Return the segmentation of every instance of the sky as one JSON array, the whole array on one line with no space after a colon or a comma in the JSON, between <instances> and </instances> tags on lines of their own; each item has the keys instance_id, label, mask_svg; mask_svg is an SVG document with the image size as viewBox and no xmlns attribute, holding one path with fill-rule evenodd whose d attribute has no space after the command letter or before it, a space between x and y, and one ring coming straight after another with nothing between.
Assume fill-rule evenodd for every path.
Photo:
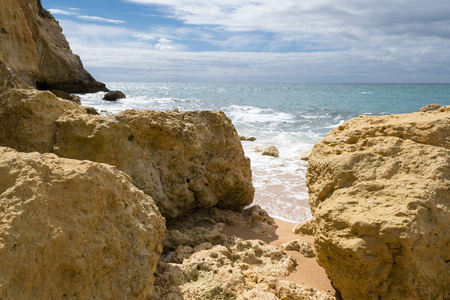
<instances>
[{"instance_id":1,"label":"sky","mask_svg":"<svg viewBox=\"0 0 450 300\"><path fill-rule=\"evenodd\" d=\"M153 82L311 83L450 83L450 6L448 0L274 0L42 0L42 4L59 22L73 52L80 56L86 69L98 80L108 82L126 81Z\"/></svg>"}]
</instances>

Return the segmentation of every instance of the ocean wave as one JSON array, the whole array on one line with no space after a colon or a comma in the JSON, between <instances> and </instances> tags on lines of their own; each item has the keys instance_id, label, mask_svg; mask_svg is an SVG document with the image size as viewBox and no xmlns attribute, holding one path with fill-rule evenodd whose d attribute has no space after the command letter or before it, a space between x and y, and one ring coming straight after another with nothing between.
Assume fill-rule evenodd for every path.
<instances>
[{"instance_id":1,"label":"ocean wave","mask_svg":"<svg viewBox=\"0 0 450 300\"><path fill-rule=\"evenodd\" d=\"M231 105L232 106L223 107L222 109L234 122L245 123L291 123L295 122L295 115L288 113L282 112L278 112L272 109L266 108L260 108L251 106L247 106Z\"/></svg>"}]
</instances>

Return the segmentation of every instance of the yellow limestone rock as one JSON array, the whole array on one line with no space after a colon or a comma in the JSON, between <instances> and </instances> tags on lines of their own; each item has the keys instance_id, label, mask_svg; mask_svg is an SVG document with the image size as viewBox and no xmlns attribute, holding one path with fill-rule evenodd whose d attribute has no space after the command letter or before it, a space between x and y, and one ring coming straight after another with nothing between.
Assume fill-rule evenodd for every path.
<instances>
[{"instance_id":1,"label":"yellow limestone rock","mask_svg":"<svg viewBox=\"0 0 450 300\"><path fill-rule=\"evenodd\" d=\"M111 164L131 176L133 183L154 199L164 216L173 218L190 211L196 207L208 208L215 206L236 210L241 210L252 202L254 193L251 177L250 161L245 155L238 135L231 121L220 111L165 112L129 110L109 117L97 115L88 108L80 106L73 102L60 99L50 92L37 91L33 89L10 89L0 94L0 146L10 147L20 151L53 152L62 157L93 161Z\"/></svg>"},{"instance_id":2,"label":"yellow limestone rock","mask_svg":"<svg viewBox=\"0 0 450 300\"><path fill-rule=\"evenodd\" d=\"M316 250L319 264L325 268L335 287L340 290L344 299L450 299L450 107L432 107L415 113L375 117L363 116L353 119L336 128L315 145L309 160L307 176L313 219Z\"/></svg>"},{"instance_id":3,"label":"yellow limestone rock","mask_svg":"<svg viewBox=\"0 0 450 300\"><path fill-rule=\"evenodd\" d=\"M127 176L114 167L103 164L59 158L55 154L21 153L0 146L0 299L152 299L154 294L153 273L162 250L161 243L165 228L164 220L150 197L132 185Z\"/></svg>"},{"instance_id":4,"label":"yellow limestone rock","mask_svg":"<svg viewBox=\"0 0 450 300\"><path fill-rule=\"evenodd\" d=\"M68 111L57 120L58 128L54 152L59 156L78 159L84 159L111 164L131 176L134 184L148 194L152 196L164 216L173 218L199 207L207 208L215 206L236 210L241 210L252 202L254 193L251 177L250 161L244 154L239 137L233 125L223 112L200 111L180 112L175 110L163 112L144 110L129 110L109 117L88 115L79 111Z\"/></svg>"},{"instance_id":5,"label":"yellow limestone rock","mask_svg":"<svg viewBox=\"0 0 450 300\"><path fill-rule=\"evenodd\" d=\"M336 298L324 292L286 280L286 276L295 271L296 260L283 251L260 240L245 240L225 234L225 224L242 225L250 226L254 230L266 235L274 232L276 225L271 222L268 214L256 206L245 210L243 214L214 208L197 210L191 214L167 221L167 232L163 240L164 249L163 258L158 264L155 276L155 292L156 298L161 300L202 299L214 300L229 299L258 299L262 300L277 299L287 300L300 299L330 300Z\"/></svg>"},{"instance_id":6,"label":"yellow limestone rock","mask_svg":"<svg viewBox=\"0 0 450 300\"><path fill-rule=\"evenodd\" d=\"M85 113L87 109L73 102L60 99L50 92L44 91L38 91L34 89L10 89L0 94L0 146L7 146L23 152L37 151L42 152L52 152L56 137L57 125L55 121L67 110L79 110Z\"/></svg>"}]
</instances>

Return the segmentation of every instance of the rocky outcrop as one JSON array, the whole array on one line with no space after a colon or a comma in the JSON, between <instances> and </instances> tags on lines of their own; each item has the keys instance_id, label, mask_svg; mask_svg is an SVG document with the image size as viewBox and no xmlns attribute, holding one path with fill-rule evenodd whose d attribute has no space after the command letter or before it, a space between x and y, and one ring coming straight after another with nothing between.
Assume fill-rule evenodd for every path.
<instances>
[{"instance_id":1,"label":"rocky outcrop","mask_svg":"<svg viewBox=\"0 0 450 300\"><path fill-rule=\"evenodd\" d=\"M241 214L214 208L207 210L203 209L178 219L168 220L168 230L163 242L164 247L163 260L158 265L155 277L156 298L163 300L192 299L242 299L334 299L332 295L282 279L295 271L296 260L279 249L260 240L244 240L234 236L225 235L225 225L239 225L250 226L253 230L269 234L274 233L268 228L274 228L269 216L258 207L252 207Z\"/></svg>"},{"instance_id":2,"label":"rocky outcrop","mask_svg":"<svg viewBox=\"0 0 450 300\"><path fill-rule=\"evenodd\" d=\"M165 228L163 219L150 197L132 185L127 176L114 167L103 164L59 158L55 154L19 153L9 148L0 147L0 299L152 299L154 295L154 271L162 250L161 243Z\"/></svg>"},{"instance_id":3,"label":"rocky outcrop","mask_svg":"<svg viewBox=\"0 0 450 300\"><path fill-rule=\"evenodd\" d=\"M42 90L49 90L53 89L62 90L70 93L75 92L81 93L103 91L108 91L103 83L98 82L85 70L79 57L73 54L59 24L48 11L43 8L39 0L1 0L0 5L0 59L17 75L30 85Z\"/></svg>"},{"instance_id":4,"label":"rocky outcrop","mask_svg":"<svg viewBox=\"0 0 450 300\"><path fill-rule=\"evenodd\" d=\"M119 91L110 91L104 95L103 100L110 101L117 101L115 100L126 98L125 94L123 92Z\"/></svg>"},{"instance_id":5,"label":"rocky outcrop","mask_svg":"<svg viewBox=\"0 0 450 300\"><path fill-rule=\"evenodd\" d=\"M0 146L5 146L26 152L34 151L51 152L63 157L107 163L130 175L135 185L153 197L164 216L176 217L197 207L209 208L215 206L237 210L241 210L252 202L254 191L251 180L250 160L245 157L238 135L231 122L222 112L199 111L195 112L183 112L127 111L108 117L90 114L89 110L70 101L61 100L49 92L32 90L9 90L0 95Z\"/></svg>"},{"instance_id":6,"label":"rocky outcrop","mask_svg":"<svg viewBox=\"0 0 450 300\"><path fill-rule=\"evenodd\" d=\"M376 117L362 116L351 120L331 131L329 135L316 144L309 159L307 176L313 220L316 250L319 264L325 268L335 287L340 290L344 299L446 299L450 297L450 121L450 107L436 107L409 114Z\"/></svg>"},{"instance_id":7,"label":"rocky outcrop","mask_svg":"<svg viewBox=\"0 0 450 300\"><path fill-rule=\"evenodd\" d=\"M166 112L129 110L110 117L92 116L74 111L69 112L58 118L58 129L54 151L58 156L80 159L84 159L111 164L131 176L134 184L153 197L164 216L174 218L197 207L209 208L215 206L237 210L241 210L252 202L254 191L251 180L250 160L245 156L236 131L230 120L221 112L200 111L190 112Z\"/></svg>"}]
</instances>

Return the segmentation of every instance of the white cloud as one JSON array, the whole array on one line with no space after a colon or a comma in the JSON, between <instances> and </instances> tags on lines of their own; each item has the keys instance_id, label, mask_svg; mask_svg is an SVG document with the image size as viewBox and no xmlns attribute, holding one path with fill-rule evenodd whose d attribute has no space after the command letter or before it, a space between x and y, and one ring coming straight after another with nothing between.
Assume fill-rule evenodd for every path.
<instances>
[{"instance_id":1,"label":"white cloud","mask_svg":"<svg viewBox=\"0 0 450 300\"><path fill-rule=\"evenodd\" d=\"M157 44L155 45L155 49L159 51L176 51L181 50L185 47L184 46L179 44L175 44L173 41L162 37L162 38L159 39Z\"/></svg>"},{"instance_id":2,"label":"white cloud","mask_svg":"<svg viewBox=\"0 0 450 300\"><path fill-rule=\"evenodd\" d=\"M441 82L450 81L450 64L442 64L442 61L450 61L450 52L445 50L450 46L432 47L428 45L429 39L418 40L413 44L404 43L400 45L378 50L368 49L351 49L339 52L275 53L208 51L199 52L183 51L176 47L176 43L168 37L162 37L152 32L139 32L116 26L85 24L68 21L61 21L62 26L74 52L80 55L86 68L100 81L195 81L206 82L210 81L225 82ZM155 36L154 40L139 41L138 37L145 34Z\"/></svg>"},{"instance_id":3,"label":"white cloud","mask_svg":"<svg viewBox=\"0 0 450 300\"><path fill-rule=\"evenodd\" d=\"M125 21L112 19L109 19L96 16L90 16L82 15L79 13L80 9L76 8L68 8L68 10L64 10L51 8L47 10L54 15L74 16L80 20L91 21L106 23L122 24L126 22Z\"/></svg>"},{"instance_id":4,"label":"white cloud","mask_svg":"<svg viewBox=\"0 0 450 300\"><path fill-rule=\"evenodd\" d=\"M450 7L440 0L425 2L399 0L370 2L366 0L357 1L351 0L284 1L264 0L245 1L229 0L127 0L135 2L165 5L172 15L185 23L194 25L144 28L140 30L130 30L123 25L117 26L86 24L61 20L61 24L74 52L80 55L85 65L99 80L110 81L130 80L143 81L217 81L254 82L450 82ZM201 51L203 46L195 48L195 42L209 45L210 49L226 49L234 51ZM291 53L275 53L281 49L290 49Z\"/></svg>"},{"instance_id":5,"label":"white cloud","mask_svg":"<svg viewBox=\"0 0 450 300\"><path fill-rule=\"evenodd\" d=\"M410 0L373 1L369 0L352 1L344 0L309 0L302 1L292 0L143 0L127 0L134 3L158 5L168 8L172 16L179 19L187 24L200 25L214 25L228 31L257 31L270 32L285 38L290 38L300 42L307 40L315 41L319 48L328 47L333 49L363 44L383 45L384 39L393 36L397 39L408 39L419 36L435 36L445 39L450 38L450 7L447 0L432 0L428 1Z\"/></svg>"},{"instance_id":6,"label":"white cloud","mask_svg":"<svg viewBox=\"0 0 450 300\"><path fill-rule=\"evenodd\" d=\"M72 11L63 10L57 9L50 9L48 10L51 14L56 15L65 15L69 16L74 15L78 15L78 14Z\"/></svg>"},{"instance_id":7,"label":"white cloud","mask_svg":"<svg viewBox=\"0 0 450 300\"><path fill-rule=\"evenodd\" d=\"M106 23L111 23L120 24L125 23L125 21L119 20L110 19L94 16L78 15L80 16L77 16L78 19L90 21L94 21Z\"/></svg>"}]
</instances>

